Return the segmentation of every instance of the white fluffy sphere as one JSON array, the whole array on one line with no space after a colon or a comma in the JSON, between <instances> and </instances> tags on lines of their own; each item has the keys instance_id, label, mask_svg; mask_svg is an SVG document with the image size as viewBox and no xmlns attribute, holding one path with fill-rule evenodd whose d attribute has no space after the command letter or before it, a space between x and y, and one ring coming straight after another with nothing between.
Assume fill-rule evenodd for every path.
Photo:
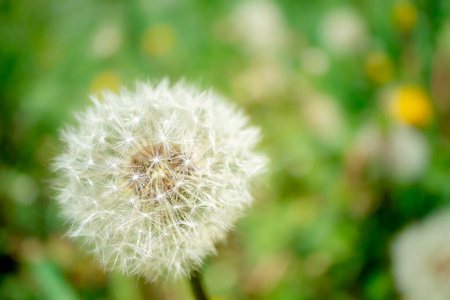
<instances>
[{"instance_id":1,"label":"white fluffy sphere","mask_svg":"<svg viewBox=\"0 0 450 300\"><path fill-rule=\"evenodd\" d=\"M342 7L328 12L325 16L320 27L320 36L325 46L329 47L329 50L342 55L349 55L361 52L367 46L368 40L368 36L365 22L362 16L357 11L350 8Z\"/></svg>"},{"instance_id":2,"label":"white fluffy sphere","mask_svg":"<svg viewBox=\"0 0 450 300\"><path fill-rule=\"evenodd\" d=\"M402 295L410 300L422 300L426 299L435 300L450 300L450 210L445 210L434 214L420 223L414 224L407 228L397 236L392 245L392 255L393 273L397 288Z\"/></svg>"},{"instance_id":3,"label":"white fluffy sphere","mask_svg":"<svg viewBox=\"0 0 450 300\"><path fill-rule=\"evenodd\" d=\"M253 150L260 138L259 130L248 125L248 118L240 111L212 91L202 92L191 86L179 83L171 87L166 80L155 86L139 82L135 91L122 90L119 96L109 92L103 94L104 101L93 99L95 105L77 116L78 124L65 130L62 135L66 150L56 160L54 166L59 175L57 199L65 216L71 225L70 236L81 239L105 267L119 270L127 274L136 274L151 280L161 277L180 277L200 266L203 258L215 251L215 243L223 239L226 232L253 200L248 190L251 178L262 171L266 164L266 159Z\"/></svg>"}]
</instances>

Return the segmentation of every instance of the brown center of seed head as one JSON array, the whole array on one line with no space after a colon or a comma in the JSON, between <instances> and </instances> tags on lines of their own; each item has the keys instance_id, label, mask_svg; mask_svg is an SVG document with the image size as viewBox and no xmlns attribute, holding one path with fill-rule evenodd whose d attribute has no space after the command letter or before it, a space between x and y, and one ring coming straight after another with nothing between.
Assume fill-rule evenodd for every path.
<instances>
[{"instance_id":1,"label":"brown center of seed head","mask_svg":"<svg viewBox=\"0 0 450 300\"><path fill-rule=\"evenodd\" d=\"M186 156L176 144L170 147L158 144L144 147L131 157L130 164L131 173L130 186L140 198L155 198L159 195L171 191L179 180L178 175L190 174L191 170L185 166Z\"/></svg>"},{"instance_id":2,"label":"brown center of seed head","mask_svg":"<svg viewBox=\"0 0 450 300\"><path fill-rule=\"evenodd\" d=\"M438 258L433 262L433 268L436 273L440 275L438 276L444 277L446 281L447 280L450 279L450 253L448 253L448 254Z\"/></svg>"}]
</instances>

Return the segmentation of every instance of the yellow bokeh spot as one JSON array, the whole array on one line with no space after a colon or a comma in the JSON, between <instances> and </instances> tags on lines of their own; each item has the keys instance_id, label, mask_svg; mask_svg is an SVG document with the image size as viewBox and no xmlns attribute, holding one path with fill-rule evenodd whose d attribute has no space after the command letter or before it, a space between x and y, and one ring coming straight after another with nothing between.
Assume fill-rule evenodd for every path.
<instances>
[{"instance_id":1,"label":"yellow bokeh spot","mask_svg":"<svg viewBox=\"0 0 450 300\"><path fill-rule=\"evenodd\" d=\"M411 2L407 0L399 0L394 4L393 11L393 20L395 25L399 31L405 32L409 32L413 29L416 24L418 16L418 12L416 6Z\"/></svg>"},{"instance_id":2,"label":"yellow bokeh spot","mask_svg":"<svg viewBox=\"0 0 450 300\"><path fill-rule=\"evenodd\" d=\"M110 71L106 71L101 73L95 77L91 83L90 87L90 91L93 93L99 93L104 90L109 90L115 93L118 93L120 85L120 79L118 75L114 72Z\"/></svg>"},{"instance_id":3,"label":"yellow bokeh spot","mask_svg":"<svg viewBox=\"0 0 450 300\"><path fill-rule=\"evenodd\" d=\"M388 82L393 78L394 74L394 66L392 61L388 55L382 52L372 52L367 56L365 64L366 73L369 79L374 82L378 84L382 84Z\"/></svg>"},{"instance_id":4,"label":"yellow bokeh spot","mask_svg":"<svg viewBox=\"0 0 450 300\"><path fill-rule=\"evenodd\" d=\"M392 107L392 111L395 118L400 121L411 125L423 127L429 124L432 118L432 113L433 115L431 100L427 93L422 88L415 86L411 86L407 87L404 87L395 92L393 96Z\"/></svg>"},{"instance_id":5,"label":"yellow bokeh spot","mask_svg":"<svg viewBox=\"0 0 450 300\"><path fill-rule=\"evenodd\" d=\"M163 55L169 52L173 47L175 43L175 32L172 27L164 24L160 24L151 27L146 30L143 36L142 41L142 51L146 54L150 56L158 56Z\"/></svg>"}]
</instances>

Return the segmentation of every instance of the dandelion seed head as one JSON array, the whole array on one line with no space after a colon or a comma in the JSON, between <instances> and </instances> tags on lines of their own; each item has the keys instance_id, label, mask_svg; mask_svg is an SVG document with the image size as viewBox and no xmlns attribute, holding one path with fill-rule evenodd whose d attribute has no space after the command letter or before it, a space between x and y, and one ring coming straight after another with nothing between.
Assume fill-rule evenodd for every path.
<instances>
[{"instance_id":1,"label":"dandelion seed head","mask_svg":"<svg viewBox=\"0 0 450 300\"><path fill-rule=\"evenodd\" d=\"M126 274L143 276L150 280L186 275L200 266L204 257L215 252L215 244L224 239L226 233L252 202L249 190L252 178L264 170L267 159L253 150L260 139L259 129L249 126L248 119L242 112L213 92L202 92L184 83L178 83L172 86L165 80L157 85L138 83L134 91L124 90L118 95L107 92L103 93L103 102L93 99L94 106L77 115L78 124L62 132L62 138L65 148L64 152L55 159L54 168L58 173L57 198L63 213L71 225L69 236L82 241L106 268L119 270Z\"/></svg>"},{"instance_id":2,"label":"dandelion seed head","mask_svg":"<svg viewBox=\"0 0 450 300\"><path fill-rule=\"evenodd\" d=\"M439 300L443 300L450 299L450 254L450 211L447 209L433 214L420 223L413 224L409 226L394 239L391 249L392 265L394 277L398 291L406 298L412 300L430 299Z\"/></svg>"}]
</instances>

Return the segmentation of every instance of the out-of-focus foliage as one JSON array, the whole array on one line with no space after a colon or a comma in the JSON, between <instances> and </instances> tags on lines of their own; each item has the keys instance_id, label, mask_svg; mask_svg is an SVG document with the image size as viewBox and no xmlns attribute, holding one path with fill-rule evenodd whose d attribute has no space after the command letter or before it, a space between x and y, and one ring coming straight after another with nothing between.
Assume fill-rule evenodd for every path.
<instances>
[{"instance_id":1,"label":"out-of-focus foliage","mask_svg":"<svg viewBox=\"0 0 450 300\"><path fill-rule=\"evenodd\" d=\"M62 236L66 228L51 197L49 164L58 150L58 130L73 120L73 112L91 104L87 95L107 88L118 92L120 84L131 87L135 79L155 81L167 76L173 81L183 78L206 88L210 86L242 107L251 115L253 123L261 127L264 136L263 149L271 159L269 174L255 189L256 203L230 236L228 243L219 247L218 256L208 259L203 270L207 288L214 299L399 299L391 273L389 246L394 235L409 224L450 203L450 2L445 0L288 1L186 0L156 1L56 0L2 0L0 4L0 264L0 299L192 299L186 282L150 284L118 274L105 274L85 252Z\"/></svg>"}]
</instances>

